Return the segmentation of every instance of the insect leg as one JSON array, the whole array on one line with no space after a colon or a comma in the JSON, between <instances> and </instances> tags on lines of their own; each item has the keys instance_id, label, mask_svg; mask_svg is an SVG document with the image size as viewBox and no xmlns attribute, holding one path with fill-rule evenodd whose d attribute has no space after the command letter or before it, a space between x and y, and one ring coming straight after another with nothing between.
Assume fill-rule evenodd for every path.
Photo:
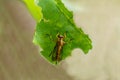
<instances>
[{"instance_id":1,"label":"insect leg","mask_svg":"<svg viewBox=\"0 0 120 80\"><path fill-rule=\"evenodd\" d=\"M46 34L46 36L48 36L51 41L54 41L53 37L49 34Z\"/></svg>"},{"instance_id":2,"label":"insect leg","mask_svg":"<svg viewBox=\"0 0 120 80\"><path fill-rule=\"evenodd\" d=\"M54 50L53 48L53 52L52 50L50 54L49 56L50 56L55 53L56 53L57 46L55 44Z\"/></svg>"},{"instance_id":3,"label":"insect leg","mask_svg":"<svg viewBox=\"0 0 120 80\"><path fill-rule=\"evenodd\" d=\"M68 36L66 35L71 36L67 30L64 34L64 37L70 39L66 42L64 43L69 43L73 41L75 39L67 37Z\"/></svg>"},{"instance_id":4,"label":"insect leg","mask_svg":"<svg viewBox=\"0 0 120 80\"><path fill-rule=\"evenodd\" d=\"M49 56L50 57L52 57L52 60L55 61L56 61L56 55L58 54L56 54L58 46L56 45L58 44L56 44L53 50L53 52L52 50Z\"/></svg>"},{"instance_id":5,"label":"insect leg","mask_svg":"<svg viewBox=\"0 0 120 80\"><path fill-rule=\"evenodd\" d=\"M58 32L56 36L57 37L61 34Z\"/></svg>"}]
</instances>

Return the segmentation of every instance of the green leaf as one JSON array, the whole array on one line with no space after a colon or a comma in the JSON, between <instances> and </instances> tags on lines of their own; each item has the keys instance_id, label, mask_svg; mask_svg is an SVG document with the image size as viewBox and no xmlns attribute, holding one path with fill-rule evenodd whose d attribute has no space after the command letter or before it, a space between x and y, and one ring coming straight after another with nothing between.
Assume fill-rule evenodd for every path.
<instances>
[{"instance_id":1,"label":"green leaf","mask_svg":"<svg viewBox=\"0 0 120 80\"><path fill-rule=\"evenodd\" d=\"M37 4L37 0L35 3L35 0L23 0L23 1L26 5L31 14L36 21L39 22L41 20L42 16L41 7L40 8Z\"/></svg>"},{"instance_id":2,"label":"green leaf","mask_svg":"<svg viewBox=\"0 0 120 80\"><path fill-rule=\"evenodd\" d=\"M62 0L39 0L38 7L39 5L42 9L43 18L42 18L41 22L38 22L37 24L35 33L33 42L41 47L43 50L40 52L43 57L44 57L50 62L54 64L56 64L56 61L53 60L52 57L49 56L54 49L55 46L57 41L57 37L56 36L58 33L62 35L66 34L66 38L64 40L66 43L63 47L62 51L60 55L61 55L61 60L63 60L67 57L71 55L71 51L76 48L78 48L82 49L85 54L88 53L89 50L92 49L92 43L90 39L87 34L85 34L82 30L82 29L76 27L76 26L73 20L73 16L72 12L71 12L65 8L64 4L60 1ZM51 55L55 55L57 54L53 54Z\"/></svg>"}]
</instances>

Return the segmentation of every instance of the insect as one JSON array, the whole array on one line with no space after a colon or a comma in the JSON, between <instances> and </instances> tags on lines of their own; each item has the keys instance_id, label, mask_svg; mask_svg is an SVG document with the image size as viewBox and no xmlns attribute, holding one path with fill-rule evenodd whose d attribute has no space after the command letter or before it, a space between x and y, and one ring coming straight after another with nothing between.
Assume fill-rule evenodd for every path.
<instances>
[{"instance_id":1,"label":"insect","mask_svg":"<svg viewBox=\"0 0 120 80\"><path fill-rule=\"evenodd\" d=\"M53 61L56 61L56 63L60 61L61 59L61 52L63 48L64 44L65 46L65 41L64 40L66 36L67 35L62 36L64 35L57 34L57 40L55 46L53 50L50 54L49 56L51 56Z\"/></svg>"},{"instance_id":2,"label":"insect","mask_svg":"<svg viewBox=\"0 0 120 80\"><path fill-rule=\"evenodd\" d=\"M72 41L74 39L72 38L70 39L65 42L66 36L67 31L64 35L62 35L59 33L56 35L57 39L58 40L54 40L52 36L49 34L45 34L50 37L49 38L49 39L56 42L54 47L49 56L50 57L52 58L53 59L51 60L56 62L56 64L60 61L62 60L62 53L61 55L64 45Z\"/></svg>"}]
</instances>

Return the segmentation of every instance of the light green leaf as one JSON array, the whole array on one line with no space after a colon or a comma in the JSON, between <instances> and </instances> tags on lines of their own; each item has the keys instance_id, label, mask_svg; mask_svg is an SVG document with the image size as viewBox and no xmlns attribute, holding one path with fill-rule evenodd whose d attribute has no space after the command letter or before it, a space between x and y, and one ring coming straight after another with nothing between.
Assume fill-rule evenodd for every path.
<instances>
[{"instance_id":1,"label":"light green leaf","mask_svg":"<svg viewBox=\"0 0 120 80\"><path fill-rule=\"evenodd\" d=\"M64 4L60 1L62 0L39 0L38 7L39 5L42 9L42 11L43 17L40 23L39 21L37 24L35 33L33 42L36 44L38 44L43 50L40 52L42 56L43 56L50 62L54 64L56 64L56 61L53 60L52 57L49 56L54 49L57 41L57 37L56 36L59 32L62 35L66 34L66 38L64 40L66 43L63 47L62 51L60 55L61 60L62 60L71 55L71 51L76 48L78 48L82 49L85 54L88 53L89 50L92 49L92 43L90 39L87 34L85 34L82 30L82 29L77 28L73 20L73 16L72 12L71 12L65 8Z\"/></svg>"},{"instance_id":2,"label":"light green leaf","mask_svg":"<svg viewBox=\"0 0 120 80\"><path fill-rule=\"evenodd\" d=\"M41 20L42 16L41 7L40 8L37 4L37 0L36 1L34 0L23 0L23 1L26 5L31 14L36 21L37 22L39 22Z\"/></svg>"}]
</instances>

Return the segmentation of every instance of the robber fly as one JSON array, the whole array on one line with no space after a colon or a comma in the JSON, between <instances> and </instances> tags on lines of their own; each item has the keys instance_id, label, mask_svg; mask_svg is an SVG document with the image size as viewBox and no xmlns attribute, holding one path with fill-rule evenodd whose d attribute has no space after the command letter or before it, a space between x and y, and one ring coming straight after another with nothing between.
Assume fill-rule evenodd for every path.
<instances>
[{"instance_id":1,"label":"robber fly","mask_svg":"<svg viewBox=\"0 0 120 80\"><path fill-rule=\"evenodd\" d=\"M56 61L56 63L60 61L61 59L61 52L63 48L64 44L65 46L65 41L64 40L66 36L65 34L64 36L59 34L57 36L57 40L55 46L53 50L50 54L49 56L51 56L53 61Z\"/></svg>"}]
</instances>

